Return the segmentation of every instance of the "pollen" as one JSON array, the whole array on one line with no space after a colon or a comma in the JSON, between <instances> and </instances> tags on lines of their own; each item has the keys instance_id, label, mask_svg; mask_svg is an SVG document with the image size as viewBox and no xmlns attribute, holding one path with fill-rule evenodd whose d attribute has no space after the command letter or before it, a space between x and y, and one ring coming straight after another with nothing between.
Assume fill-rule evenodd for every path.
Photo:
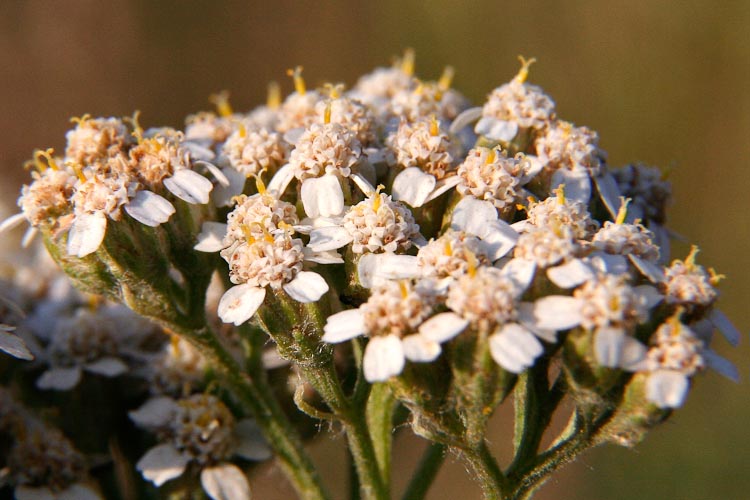
<instances>
[{"instance_id":1,"label":"pollen","mask_svg":"<svg viewBox=\"0 0 750 500\"><path fill-rule=\"evenodd\" d=\"M404 51L404 55L402 59L400 64L402 72L411 77L414 73L415 65L415 50L409 48Z\"/></svg>"},{"instance_id":2,"label":"pollen","mask_svg":"<svg viewBox=\"0 0 750 500\"><path fill-rule=\"evenodd\" d=\"M281 90L279 85L277 81L272 81L268 83L267 92L267 101L266 103L267 107L273 110L277 110L281 105L282 100L281 95Z\"/></svg>"},{"instance_id":3,"label":"pollen","mask_svg":"<svg viewBox=\"0 0 750 500\"><path fill-rule=\"evenodd\" d=\"M297 66L293 69L287 70L287 75L293 78L295 89L298 95L305 95L306 91L306 85L304 80L302 76L303 66Z\"/></svg>"},{"instance_id":4,"label":"pollen","mask_svg":"<svg viewBox=\"0 0 750 500\"><path fill-rule=\"evenodd\" d=\"M441 91L446 91L450 89L455 73L454 67L450 66L446 66L444 69L442 74L438 82L438 86Z\"/></svg>"},{"instance_id":5,"label":"pollen","mask_svg":"<svg viewBox=\"0 0 750 500\"><path fill-rule=\"evenodd\" d=\"M528 78L529 68L532 64L536 62L536 58L532 58L528 59L528 60L521 55L519 55L518 58L522 65L517 74L514 78L514 81L521 84L525 82Z\"/></svg>"},{"instance_id":6,"label":"pollen","mask_svg":"<svg viewBox=\"0 0 750 500\"><path fill-rule=\"evenodd\" d=\"M229 97L230 93L226 90L223 90L215 94L213 94L209 97L209 101L216 106L217 112L220 116L226 118L232 116L233 112L231 106L229 102Z\"/></svg>"}]
</instances>

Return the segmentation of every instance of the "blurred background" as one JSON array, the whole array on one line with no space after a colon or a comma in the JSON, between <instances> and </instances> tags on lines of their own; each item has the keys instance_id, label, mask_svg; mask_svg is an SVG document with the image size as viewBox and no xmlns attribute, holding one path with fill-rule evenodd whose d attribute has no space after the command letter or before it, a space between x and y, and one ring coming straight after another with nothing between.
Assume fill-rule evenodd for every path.
<instances>
[{"instance_id":1,"label":"blurred background","mask_svg":"<svg viewBox=\"0 0 750 500\"><path fill-rule=\"evenodd\" d=\"M488 91L511 78L518 70L517 55L534 56L540 61L532 67L530 81L540 85L556 100L559 117L597 130L612 166L635 160L670 168L675 195L668 226L702 248L699 261L729 276L722 284L720 306L744 333L750 329L747 301L750 296L750 40L750 2L701 0L616 2L541 0L523 2L424 0L277 2L227 0L1 1L0 18L0 164L3 204L12 206L27 175L20 166L36 148L62 148L71 115L124 116L140 108L143 126L166 125L181 127L186 114L211 107L206 98L215 91L229 89L235 109L246 110L264 102L267 81L279 80L287 93L293 87L283 72L300 63L310 85L331 81L353 84L358 76L390 61L406 47L416 48L418 76L437 79L446 63L456 67L454 86L480 105ZM718 338L717 349L739 366L743 381L736 385L711 374L699 378L686 406L632 451L611 446L594 450L555 476L535 499L657 499L708 500L748 498L750 487L750 392L747 387L750 350L746 334L739 349L730 349ZM330 484L343 496L346 473L341 437L325 430L313 452ZM458 462L449 458L430 494L430 499L479 498L479 491ZM397 490L404 485L424 443L403 435L397 443L394 475ZM280 472L268 466L252 479L256 499L289 498L291 492ZM509 408L499 412L489 437L500 458L508 455L511 425ZM675 243L673 257L684 257L689 246Z\"/></svg>"}]
</instances>

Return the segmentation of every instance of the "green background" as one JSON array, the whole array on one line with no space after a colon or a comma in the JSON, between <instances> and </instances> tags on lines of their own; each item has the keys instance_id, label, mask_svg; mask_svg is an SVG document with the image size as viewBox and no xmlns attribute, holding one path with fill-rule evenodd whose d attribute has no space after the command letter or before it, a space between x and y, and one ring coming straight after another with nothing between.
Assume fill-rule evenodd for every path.
<instances>
[{"instance_id":1,"label":"green background","mask_svg":"<svg viewBox=\"0 0 750 500\"><path fill-rule=\"evenodd\" d=\"M2 194L10 210L26 175L20 166L34 148L63 147L69 117L82 114L122 116L140 108L144 125L181 125L186 114L209 107L207 95L221 89L231 89L234 108L244 111L263 101L268 80L278 79L287 93L292 88L283 71L300 63L311 86L330 80L353 84L356 78L409 46L416 48L418 76L436 79L446 63L456 68L455 86L479 104L492 88L510 79L517 70L517 54L538 57L531 71L530 82L541 85L556 100L559 117L597 130L613 166L636 160L671 168L675 195L668 226L702 248L699 260L727 275L719 305L745 333L750 327L747 299L750 295L750 200L750 1L542 1L520 2L464 1L252 2L230 1L3 1L0 12L0 165L3 175ZM739 366L743 381L736 385L711 374L699 378L686 406L632 451L609 446L589 453L554 477L536 498L543 499L664 499L699 500L750 498L750 401L748 389L748 340L745 334L740 348L733 350L718 338L716 348ZM449 459L430 495L431 499L479 498L479 492L456 459ZM327 478L343 493L346 473L341 436L325 430L314 452ZM291 491L278 471L267 466L252 479L256 499L287 498ZM397 485L403 485L423 443L413 438L397 442L394 476ZM495 418L489 438L500 457L507 456L511 423L508 407ZM688 245L676 242L673 256L685 256Z\"/></svg>"}]
</instances>

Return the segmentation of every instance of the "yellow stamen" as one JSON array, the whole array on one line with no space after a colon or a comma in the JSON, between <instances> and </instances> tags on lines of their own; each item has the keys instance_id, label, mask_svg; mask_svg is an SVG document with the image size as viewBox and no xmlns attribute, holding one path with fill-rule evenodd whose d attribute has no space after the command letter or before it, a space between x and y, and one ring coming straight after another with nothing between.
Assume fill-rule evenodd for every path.
<instances>
[{"instance_id":1,"label":"yellow stamen","mask_svg":"<svg viewBox=\"0 0 750 500\"><path fill-rule=\"evenodd\" d=\"M684 312L684 308L682 306L678 306L675 311L674 314L667 319L666 322L672 329L671 334L673 336L678 336L680 333L683 326L680 319Z\"/></svg>"},{"instance_id":2,"label":"yellow stamen","mask_svg":"<svg viewBox=\"0 0 750 500\"><path fill-rule=\"evenodd\" d=\"M241 195L236 195L234 196L230 199L232 203L236 206L241 205L244 203L247 198L247 196L243 194L239 194Z\"/></svg>"},{"instance_id":3,"label":"yellow stamen","mask_svg":"<svg viewBox=\"0 0 750 500\"><path fill-rule=\"evenodd\" d=\"M86 122L91 119L91 115L87 113L80 117L72 117L70 118L70 122L78 125L82 125Z\"/></svg>"},{"instance_id":4,"label":"yellow stamen","mask_svg":"<svg viewBox=\"0 0 750 500\"><path fill-rule=\"evenodd\" d=\"M479 263L476 257L472 251L466 250L467 266L467 272L470 277L475 277Z\"/></svg>"},{"instance_id":5,"label":"yellow stamen","mask_svg":"<svg viewBox=\"0 0 750 500\"><path fill-rule=\"evenodd\" d=\"M446 66L438 82L439 89L443 91L447 91L450 87L455 74L454 68L451 66Z\"/></svg>"},{"instance_id":6,"label":"yellow stamen","mask_svg":"<svg viewBox=\"0 0 750 500\"><path fill-rule=\"evenodd\" d=\"M449 257L453 255L453 251L452 246L450 240L446 240L444 246L444 254Z\"/></svg>"},{"instance_id":7,"label":"yellow stamen","mask_svg":"<svg viewBox=\"0 0 750 500\"><path fill-rule=\"evenodd\" d=\"M514 76L514 81L521 83L525 82L528 76L529 68L532 64L536 62L536 58L525 59L523 56L519 55L518 58L522 65L519 71L515 77Z\"/></svg>"},{"instance_id":8,"label":"yellow stamen","mask_svg":"<svg viewBox=\"0 0 750 500\"><path fill-rule=\"evenodd\" d=\"M718 285L721 280L726 279L726 275L716 273L715 269L713 268L709 268L708 271L710 276L709 281L713 286Z\"/></svg>"},{"instance_id":9,"label":"yellow stamen","mask_svg":"<svg viewBox=\"0 0 750 500\"><path fill-rule=\"evenodd\" d=\"M80 182L84 183L88 180L85 175L80 164L76 162L70 161L65 163L67 164L65 165L71 167L80 181Z\"/></svg>"},{"instance_id":10,"label":"yellow stamen","mask_svg":"<svg viewBox=\"0 0 750 500\"><path fill-rule=\"evenodd\" d=\"M417 81L417 85L414 90L414 93L417 95L422 95L424 91L424 83L418 80Z\"/></svg>"},{"instance_id":11,"label":"yellow stamen","mask_svg":"<svg viewBox=\"0 0 750 500\"><path fill-rule=\"evenodd\" d=\"M400 282L399 280L399 285L402 298L402 299L406 299L408 297L409 291L406 280L401 280Z\"/></svg>"},{"instance_id":12,"label":"yellow stamen","mask_svg":"<svg viewBox=\"0 0 750 500\"><path fill-rule=\"evenodd\" d=\"M216 106L217 112L221 117L229 117L233 115L233 111L229 102L229 97L230 93L226 90L223 90L210 96L209 97L209 101Z\"/></svg>"},{"instance_id":13,"label":"yellow stamen","mask_svg":"<svg viewBox=\"0 0 750 500\"><path fill-rule=\"evenodd\" d=\"M267 102L266 104L268 108L275 110L279 108L282 102L281 95L281 90L279 85L276 81L272 81L268 83L267 92Z\"/></svg>"},{"instance_id":14,"label":"yellow stamen","mask_svg":"<svg viewBox=\"0 0 750 500\"><path fill-rule=\"evenodd\" d=\"M565 189L565 184L561 184L555 189L553 191L556 195L558 205L564 205L566 201L564 187Z\"/></svg>"},{"instance_id":15,"label":"yellow stamen","mask_svg":"<svg viewBox=\"0 0 750 500\"><path fill-rule=\"evenodd\" d=\"M330 124L331 120L332 107L331 102L332 101L328 100L325 106L323 119L325 124Z\"/></svg>"},{"instance_id":16,"label":"yellow stamen","mask_svg":"<svg viewBox=\"0 0 750 500\"><path fill-rule=\"evenodd\" d=\"M285 221L281 221L278 223L278 227L283 230L286 234L291 234L295 231L293 226L290 224L285 222Z\"/></svg>"},{"instance_id":17,"label":"yellow stamen","mask_svg":"<svg viewBox=\"0 0 750 500\"><path fill-rule=\"evenodd\" d=\"M685 258L684 263L688 270L693 271L697 269L697 266L695 262L695 259L699 251L698 245L692 245L689 253L687 257Z\"/></svg>"},{"instance_id":18,"label":"yellow stamen","mask_svg":"<svg viewBox=\"0 0 750 500\"><path fill-rule=\"evenodd\" d=\"M343 92L344 88L344 84L340 83L336 84L326 83L324 86L325 91L326 91L331 99L336 99L340 98Z\"/></svg>"},{"instance_id":19,"label":"yellow stamen","mask_svg":"<svg viewBox=\"0 0 750 500\"><path fill-rule=\"evenodd\" d=\"M439 135L439 122L434 114L433 116L432 114L430 121L430 126L429 131L431 136L435 137Z\"/></svg>"},{"instance_id":20,"label":"yellow stamen","mask_svg":"<svg viewBox=\"0 0 750 500\"><path fill-rule=\"evenodd\" d=\"M179 354L179 342L180 338L178 335L174 334L170 334L170 345L172 352L172 353L176 355Z\"/></svg>"},{"instance_id":21,"label":"yellow stamen","mask_svg":"<svg viewBox=\"0 0 750 500\"><path fill-rule=\"evenodd\" d=\"M527 207L519 203L520 204L516 204L516 209L520 211L526 211L527 209Z\"/></svg>"},{"instance_id":22,"label":"yellow stamen","mask_svg":"<svg viewBox=\"0 0 750 500\"><path fill-rule=\"evenodd\" d=\"M380 184L377 187L375 192L371 195L373 198L372 207L374 212L378 212L379 209L381 205L382 201L380 194L380 193L385 187L384 185Z\"/></svg>"},{"instance_id":23,"label":"yellow stamen","mask_svg":"<svg viewBox=\"0 0 750 500\"><path fill-rule=\"evenodd\" d=\"M36 165L40 172L43 172L48 167L56 171L60 169L53 157L54 152L54 148L49 148L45 151L39 150L34 151L34 160ZM47 166L42 162L42 158L46 159Z\"/></svg>"},{"instance_id":24,"label":"yellow stamen","mask_svg":"<svg viewBox=\"0 0 750 500\"><path fill-rule=\"evenodd\" d=\"M302 76L303 66L297 66L293 69L287 70L287 75L293 78L295 88L296 92L300 95L304 95L306 92L306 87L305 82Z\"/></svg>"},{"instance_id":25,"label":"yellow stamen","mask_svg":"<svg viewBox=\"0 0 750 500\"><path fill-rule=\"evenodd\" d=\"M240 137L242 138L246 138L247 134L247 129L245 125L241 123L239 126L238 131Z\"/></svg>"},{"instance_id":26,"label":"yellow stamen","mask_svg":"<svg viewBox=\"0 0 750 500\"><path fill-rule=\"evenodd\" d=\"M240 225L241 230L242 230L248 244L252 244L256 242L255 238L252 234L250 227L247 225L244 224Z\"/></svg>"},{"instance_id":27,"label":"yellow stamen","mask_svg":"<svg viewBox=\"0 0 750 500\"><path fill-rule=\"evenodd\" d=\"M143 130L139 123L140 114L140 110L136 110L131 117L124 117L123 121L130 123L133 127L133 130L132 134L136 139L139 145L143 142Z\"/></svg>"},{"instance_id":28,"label":"yellow stamen","mask_svg":"<svg viewBox=\"0 0 750 500\"><path fill-rule=\"evenodd\" d=\"M631 199L629 198L620 197L621 203L615 222L615 224L621 225L625 222L627 215L627 208L631 201Z\"/></svg>"},{"instance_id":29,"label":"yellow stamen","mask_svg":"<svg viewBox=\"0 0 750 500\"><path fill-rule=\"evenodd\" d=\"M497 157L497 152L495 148L491 148L488 153L486 158L485 163L488 164L494 163Z\"/></svg>"},{"instance_id":30,"label":"yellow stamen","mask_svg":"<svg viewBox=\"0 0 750 500\"><path fill-rule=\"evenodd\" d=\"M264 168L261 170L254 176L255 178L256 187L259 194L263 195L266 194L267 189L266 186L261 177L266 171L266 168Z\"/></svg>"},{"instance_id":31,"label":"yellow stamen","mask_svg":"<svg viewBox=\"0 0 750 500\"><path fill-rule=\"evenodd\" d=\"M408 48L404 51L404 55L401 61L401 68L402 72L411 77L414 73L415 63L415 52L412 48Z\"/></svg>"}]
</instances>

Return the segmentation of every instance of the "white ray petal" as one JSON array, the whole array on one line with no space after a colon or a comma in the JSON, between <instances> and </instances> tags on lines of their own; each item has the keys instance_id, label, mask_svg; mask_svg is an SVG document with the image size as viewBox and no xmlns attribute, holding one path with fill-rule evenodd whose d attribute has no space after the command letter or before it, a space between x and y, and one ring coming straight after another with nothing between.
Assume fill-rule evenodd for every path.
<instances>
[{"instance_id":1,"label":"white ray petal","mask_svg":"<svg viewBox=\"0 0 750 500\"><path fill-rule=\"evenodd\" d=\"M518 124L515 122L501 120L491 117L482 117L476 124L474 131L478 134L492 140L507 142L512 140L517 135L518 129Z\"/></svg>"},{"instance_id":2,"label":"white ray petal","mask_svg":"<svg viewBox=\"0 0 750 500\"><path fill-rule=\"evenodd\" d=\"M82 376L82 369L78 366L70 368L52 368L44 372L36 381L37 388L44 390L56 390L63 391L72 389L78 384Z\"/></svg>"},{"instance_id":3,"label":"white ray petal","mask_svg":"<svg viewBox=\"0 0 750 500\"><path fill-rule=\"evenodd\" d=\"M426 199L423 203L428 203L433 200L437 198L459 184L461 179L456 175L455 175L442 179L436 182L434 189L430 195Z\"/></svg>"},{"instance_id":4,"label":"white ray petal","mask_svg":"<svg viewBox=\"0 0 750 500\"><path fill-rule=\"evenodd\" d=\"M324 330L324 334L321 340L328 343L338 343L350 340L365 333L364 317L362 313L359 309L349 309L334 314L328 317Z\"/></svg>"},{"instance_id":5,"label":"white ray petal","mask_svg":"<svg viewBox=\"0 0 750 500\"><path fill-rule=\"evenodd\" d=\"M633 288L633 291L637 302L644 307L649 310L656 306L664 299L663 295L654 287L650 285L640 285Z\"/></svg>"},{"instance_id":6,"label":"white ray petal","mask_svg":"<svg viewBox=\"0 0 750 500\"><path fill-rule=\"evenodd\" d=\"M84 367L87 371L108 377L116 377L128 371L128 365L121 360L113 357L104 357L94 362L87 363Z\"/></svg>"},{"instance_id":7,"label":"white ray petal","mask_svg":"<svg viewBox=\"0 0 750 500\"><path fill-rule=\"evenodd\" d=\"M310 217L317 217L321 216L326 217L334 216L342 213L344 209L344 198L342 189L339 181L337 177L333 175L325 175L318 178L310 178L303 181L300 194L305 212Z\"/></svg>"},{"instance_id":8,"label":"white ray petal","mask_svg":"<svg viewBox=\"0 0 750 500\"><path fill-rule=\"evenodd\" d=\"M164 179L163 184L174 195L187 203L196 204L204 204L208 203L213 185L208 179L194 171L185 168L175 171L171 177Z\"/></svg>"},{"instance_id":9,"label":"white ray petal","mask_svg":"<svg viewBox=\"0 0 750 500\"><path fill-rule=\"evenodd\" d=\"M633 254L629 254L628 257L633 265L640 271L642 275L648 279L653 283L657 284L664 281L664 271L662 267L657 264L651 262L643 259Z\"/></svg>"},{"instance_id":10,"label":"white ray petal","mask_svg":"<svg viewBox=\"0 0 750 500\"><path fill-rule=\"evenodd\" d=\"M346 245L352 241L352 236L347 230L340 226L329 226L313 229L310 233L310 240L307 246L315 252L323 252L338 249Z\"/></svg>"},{"instance_id":11,"label":"white ray petal","mask_svg":"<svg viewBox=\"0 0 750 500\"><path fill-rule=\"evenodd\" d=\"M370 288L391 280L406 279L418 277L420 273L420 269L417 263L417 257L409 255L399 255L386 253L380 254L370 254L362 255L358 264L358 276L361 286L365 288Z\"/></svg>"},{"instance_id":12,"label":"white ray petal","mask_svg":"<svg viewBox=\"0 0 750 500\"><path fill-rule=\"evenodd\" d=\"M451 124L449 130L450 134L454 135L470 124L480 119L482 115L482 107L473 107L463 111L457 115Z\"/></svg>"},{"instance_id":13,"label":"white ray petal","mask_svg":"<svg viewBox=\"0 0 750 500\"><path fill-rule=\"evenodd\" d=\"M604 172L604 173L593 178L594 182L599 193L602 201L608 211L613 218L616 218L621 204L620 197L621 195L619 187L614 177L608 172Z\"/></svg>"},{"instance_id":14,"label":"white ray petal","mask_svg":"<svg viewBox=\"0 0 750 500\"><path fill-rule=\"evenodd\" d=\"M125 211L132 217L139 222L150 227L155 227L167 221L175 211L174 206L167 200L161 196L150 191L140 190L128 204L124 205Z\"/></svg>"},{"instance_id":15,"label":"white ray petal","mask_svg":"<svg viewBox=\"0 0 750 500\"><path fill-rule=\"evenodd\" d=\"M137 463L136 467L142 474L144 478L154 483L157 487L172 479L180 476L184 471L189 461L188 457L180 453L170 444L162 444L150 449Z\"/></svg>"},{"instance_id":16,"label":"white ray petal","mask_svg":"<svg viewBox=\"0 0 750 500\"><path fill-rule=\"evenodd\" d=\"M284 291L295 300L302 303L310 303L315 302L321 298L330 288L324 278L318 273L307 271L300 271L292 281L283 285Z\"/></svg>"},{"instance_id":17,"label":"white ray petal","mask_svg":"<svg viewBox=\"0 0 750 500\"><path fill-rule=\"evenodd\" d=\"M251 318L262 304L264 300L266 292L265 288L256 287L248 284L234 285L224 293L219 302L218 309L218 314L224 323L233 323L239 326Z\"/></svg>"},{"instance_id":18,"label":"white ray petal","mask_svg":"<svg viewBox=\"0 0 750 500\"><path fill-rule=\"evenodd\" d=\"M0 223L0 233L13 229L19 225L26 220L25 214L22 212L13 215L7 218Z\"/></svg>"},{"instance_id":19,"label":"white ray petal","mask_svg":"<svg viewBox=\"0 0 750 500\"><path fill-rule=\"evenodd\" d=\"M489 337L489 342L490 352L494 360L501 366L507 370L514 373L520 373L534 364L535 359L541 355L544 351L542 344L531 332L519 325L511 323L504 326L497 332L493 334Z\"/></svg>"},{"instance_id":20,"label":"white ray petal","mask_svg":"<svg viewBox=\"0 0 750 500\"><path fill-rule=\"evenodd\" d=\"M178 408L177 404L172 398L165 396L160 396L149 399L137 409L128 412L129 418L138 426L147 429L156 429L169 423L173 419L175 412Z\"/></svg>"},{"instance_id":21,"label":"white ray petal","mask_svg":"<svg viewBox=\"0 0 750 500\"><path fill-rule=\"evenodd\" d=\"M105 236L107 224L107 218L103 212L93 212L95 213L80 214L76 217L68 233L67 250L69 255L74 255L78 257L83 257L95 252L101 244Z\"/></svg>"},{"instance_id":22,"label":"white ray petal","mask_svg":"<svg viewBox=\"0 0 750 500\"><path fill-rule=\"evenodd\" d=\"M404 202L413 207L420 207L426 203L428 198L435 188L437 182L435 177L422 171L417 167L410 167L405 169L395 177L392 188L392 195L394 200Z\"/></svg>"},{"instance_id":23,"label":"white ray petal","mask_svg":"<svg viewBox=\"0 0 750 500\"><path fill-rule=\"evenodd\" d=\"M591 183L588 171L582 167L571 170L564 168L560 168L554 172L551 179L550 191L564 184L565 196L568 199L588 204L591 196Z\"/></svg>"},{"instance_id":24,"label":"white ray petal","mask_svg":"<svg viewBox=\"0 0 750 500\"><path fill-rule=\"evenodd\" d=\"M739 373L736 367L730 361L714 352L713 350L705 349L701 354L708 366L721 375L735 382L739 382Z\"/></svg>"},{"instance_id":25,"label":"white ray petal","mask_svg":"<svg viewBox=\"0 0 750 500\"><path fill-rule=\"evenodd\" d=\"M286 164L277 170L267 186L267 191L274 193L278 196L280 196L284 193L288 186L294 178L294 170L292 164Z\"/></svg>"},{"instance_id":26,"label":"white ray petal","mask_svg":"<svg viewBox=\"0 0 750 500\"><path fill-rule=\"evenodd\" d=\"M391 377L400 374L403 369L405 362L405 357L401 340L395 335L388 335L384 336L377 336L370 339L365 349L363 364L363 369L366 380L371 383L386 381Z\"/></svg>"},{"instance_id":27,"label":"white ray petal","mask_svg":"<svg viewBox=\"0 0 750 500\"><path fill-rule=\"evenodd\" d=\"M594 268L603 273L619 275L629 272L629 267L627 258L622 255L616 255L610 254L600 251L595 251L590 254L588 260Z\"/></svg>"},{"instance_id":28,"label":"white ray petal","mask_svg":"<svg viewBox=\"0 0 750 500\"><path fill-rule=\"evenodd\" d=\"M646 383L646 394L647 398L661 408L677 408L683 406L689 387L689 381L687 376L679 372L666 370L659 370L649 374Z\"/></svg>"},{"instance_id":29,"label":"white ray petal","mask_svg":"<svg viewBox=\"0 0 750 500\"><path fill-rule=\"evenodd\" d=\"M593 278L594 273L590 266L579 259L573 259L559 266L552 267L547 270L547 276L554 284L561 288L566 289L573 288Z\"/></svg>"},{"instance_id":30,"label":"white ray petal","mask_svg":"<svg viewBox=\"0 0 750 500\"><path fill-rule=\"evenodd\" d=\"M505 276L515 283L521 293L527 289L533 280L536 269L536 265L534 261L518 258L514 258L507 261L501 269L501 274Z\"/></svg>"},{"instance_id":31,"label":"white ray petal","mask_svg":"<svg viewBox=\"0 0 750 500\"><path fill-rule=\"evenodd\" d=\"M497 221L498 218L496 209L490 202L478 200L472 197L468 196L461 199L454 209L451 220L451 228L458 231L463 231L473 235L479 236L483 234L487 231L487 224L492 221Z\"/></svg>"},{"instance_id":32,"label":"white ray petal","mask_svg":"<svg viewBox=\"0 0 750 500\"><path fill-rule=\"evenodd\" d=\"M0 350L16 358L26 360L30 360L34 359L34 355L30 351L21 338L12 333L5 331L0 331Z\"/></svg>"},{"instance_id":33,"label":"white ray petal","mask_svg":"<svg viewBox=\"0 0 750 500\"><path fill-rule=\"evenodd\" d=\"M349 177L366 196L372 195L376 190L370 181L365 177L359 174L355 173Z\"/></svg>"},{"instance_id":34,"label":"white ray petal","mask_svg":"<svg viewBox=\"0 0 750 500\"><path fill-rule=\"evenodd\" d=\"M597 362L602 366L610 368L615 368L620 365L625 341L625 333L622 329L616 328L610 328L604 327L598 329L595 334L594 343L594 351L596 355Z\"/></svg>"},{"instance_id":35,"label":"white ray petal","mask_svg":"<svg viewBox=\"0 0 750 500\"><path fill-rule=\"evenodd\" d=\"M211 198L216 206L221 207L231 205L233 197L237 196L243 192L247 179L245 174L231 167L225 167L221 169L222 174L227 181L227 185L220 185L215 186L211 193Z\"/></svg>"},{"instance_id":36,"label":"white ray petal","mask_svg":"<svg viewBox=\"0 0 750 500\"><path fill-rule=\"evenodd\" d=\"M224 463L216 466L207 467L202 470L200 477L203 488L208 495L213 500L251 500L251 494L250 486L246 476L237 466L229 463Z\"/></svg>"},{"instance_id":37,"label":"white ray petal","mask_svg":"<svg viewBox=\"0 0 750 500\"><path fill-rule=\"evenodd\" d=\"M452 312L445 312L436 315L430 318L421 324L419 328L419 333L425 338L434 342L443 343L453 338L462 332L468 325L469 321Z\"/></svg>"},{"instance_id":38,"label":"white ray petal","mask_svg":"<svg viewBox=\"0 0 750 500\"><path fill-rule=\"evenodd\" d=\"M718 329L731 345L736 346L738 345L741 337L741 334L728 317L724 313L717 309L713 309L708 318L711 323Z\"/></svg>"},{"instance_id":39,"label":"white ray petal","mask_svg":"<svg viewBox=\"0 0 750 500\"><path fill-rule=\"evenodd\" d=\"M234 434L238 438L234 449L235 454L248 460L259 461L267 460L273 456L273 452L269 446L255 421L251 419L243 419L236 424Z\"/></svg>"},{"instance_id":40,"label":"white ray petal","mask_svg":"<svg viewBox=\"0 0 750 500\"><path fill-rule=\"evenodd\" d=\"M405 358L414 362L430 362L435 360L440 354L442 350L439 343L428 339L419 334L414 334L406 336L402 340L402 346Z\"/></svg>"},{"instance_id":41,"label":"white ray petal","mask_svg":"<svg viewBox=\"0 0 750 500\"><path fill-rule=\"evenodd\" d=\"M552 330L565 330L573 327L579 325L582 319L581 314L581 300L572 297L552 295L544 297L534 302L532 313L533 320L535 325L540 328Z\"/></svg>"},{"instance_id":42,"label":"white ray petal","mask_svg":"<svg viewBox=\"0 0 750 500\"><path fill-rule=\"evenodd\" d=\"M629 336L625 336L620 361L620 367L629 371L638 371L645 368L644 362L646 361L647 350L646 346L634 338Z\"/></svg>"},{"instance_id":43,"label":"white ray petal","mask_svg":"<svg viewBox=\"0 0 750 500\"><path fill-rule=\"evenodd\" d=\"M224 248L223 239L227 232L227 224L223 223L208 221L204 221L201 230L197 237L198 242L193 248L198 251L205 252L218 252Z\"/></svg>"},{"instance_id":44,"label":"white ray petal","mask_svg":"<svg viewBox=\"0 0 750 500\"><path fill-rule=\"evenodd\" d=\"M101 500L101 496L88 486L78 483L80 484L74 484L59 492L55 500Z\"/></svg>"},{"instance_id":45,"label":"white ray petal","mask_svg":"<svg viewBox=\"0 0 750 500\"><path fill-rule=\"evenodd\" d=\"M501 220L493 220L485 222L484 232L476 235L481 239L481 246L484 248L488 258L493 262L505 256L517 243L519 235L510 225Z\"/></svg>"}]
</instances>

